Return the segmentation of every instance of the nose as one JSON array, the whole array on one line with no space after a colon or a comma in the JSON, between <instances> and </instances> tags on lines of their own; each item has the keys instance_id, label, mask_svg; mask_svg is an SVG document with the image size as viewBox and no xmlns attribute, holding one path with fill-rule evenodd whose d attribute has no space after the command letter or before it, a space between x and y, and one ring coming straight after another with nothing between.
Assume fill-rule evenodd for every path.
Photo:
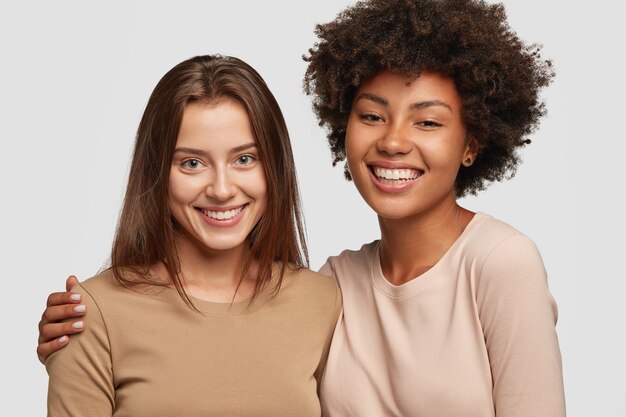
<instances>
[{"instance_id":1,"label":"nose","mask_svg":"<svg viewBox=\"0 0 626 417\"><path fill-rule=\"evenodd\" d=\"M391 125L384 133L376 143L376 147L378 151L387 155L396 155L409 153L411 149L411 143L407 138L408 133L404 131L402 127Z\"/></svg>"},{"instance_id":2,"label":"nose","mask_svg":"<svg viewBox=\"0 0 626 417\"><path fill-rule=\"evenodd\" d=\"M233 197L236 192L236 187L232 177L226 168L217 168L214 172L206 188L205 193L207 197L221 202L226 201Z\"/></svg>"}]
</instances>

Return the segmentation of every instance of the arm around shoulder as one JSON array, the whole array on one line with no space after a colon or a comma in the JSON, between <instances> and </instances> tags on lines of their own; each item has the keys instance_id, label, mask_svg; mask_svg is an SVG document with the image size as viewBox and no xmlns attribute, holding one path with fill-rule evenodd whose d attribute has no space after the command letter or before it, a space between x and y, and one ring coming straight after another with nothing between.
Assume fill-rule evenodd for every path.
<instances>
[{"instance_id":1,"label":"arm around shoulder","mask_svg":"<svg viewBox=\"0 0 626 417\"><path fill-rule=\"evenodd\" d=\"M548 288L546 272L540 255L534 243L524 235L515 235L499 243L485 259L476 287L478 309L487 348L493 380L493 395L497 416L537 417L544 416L560 417L565 415L565 406L560 352L555 327L557 319L557 308Z\"/></svg>"},{"instance_id":2,"label":"arm around shoulder","mask_svg":"<svg viewBox=\"0 0 626 417\"><path fill-rule=\"evenodd\" d=\"M112 416L114 408L114 391L110 344L105 323L97 304L88 292L82 286L78 285L72 290L81 294L83 302L91 313L89 319L89 326L80 334L73 336L72 340L67 347L50 355L46 362L46 368L49 375L48 400L48 416L53 417L58 416L89 417Z\"/></svg>"}]
</instances>

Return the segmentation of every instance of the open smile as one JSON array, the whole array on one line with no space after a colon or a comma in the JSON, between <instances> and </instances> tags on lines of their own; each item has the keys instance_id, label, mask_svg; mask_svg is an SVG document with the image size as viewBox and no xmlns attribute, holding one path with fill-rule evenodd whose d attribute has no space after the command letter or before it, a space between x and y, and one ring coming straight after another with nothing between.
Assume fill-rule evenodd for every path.
<instances>
[{"instance_id":1,"label":"open smile","mask_svg":"<svg viewBox=\"0 0 626 417\"><path fill-rule=\"evenodd\" d=\"M236 207L220 209L221 208L205 208L195 207L195 209L201 213L204 220L210 224L216 226L232 226L239 222L243 215L249 203Z\"/></svg>"},{"instance_id":2,"label":"open smile","mask_svg":"<svg viewBox=\"0 0 626 417\"><path fill-rule=\"evenodd\" d=\"M368 165L372 180L378 188L385 192L401 192L413 185L413 183L423 175L424 171L413 168L391 168L374 165Z\"/></svg>"},{"instance_id":3,"label":"open smile","mask_svg":"<svg viewBox=\"0 0 626 417\"><path fill-rule=\"evenodd\" d=\"M377 166L369 166L370 170L378 180L391 183L401 181L399 182L411 181L416 179L422 175L423 171L415 169L393 169L385 168Z\"/></svg>"}]
</instances>

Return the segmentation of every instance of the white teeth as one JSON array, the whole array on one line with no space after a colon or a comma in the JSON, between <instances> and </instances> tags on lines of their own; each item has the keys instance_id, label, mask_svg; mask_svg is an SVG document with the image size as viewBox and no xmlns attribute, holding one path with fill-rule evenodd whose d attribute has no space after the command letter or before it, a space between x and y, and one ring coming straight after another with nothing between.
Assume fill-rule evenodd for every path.
<instances>
[{"instance_id":1,"label":"white teeth","mask_svg":"<svg viewBox=\"0 0 626 417\"><path fill-rule=\"evenodd\" d=\"M390 180L402 180L407 181L416 179L420 175L418 170L410 169L386 169L378 167L373 167L373 169L375 176L381 179Z\"/></svg>"},{"instance_id":2,"label":"white teeth","mask_svg":"<svg viewBox=\"0 0 626 417\"><path fill-rule=\"evenodd\" d=\"M214 211L202 209L202 213L211 218L219 220L229 220L233 218L242 211L244 206L242 206L235 209L224 211Z\"/></svg>"}]
</instances>

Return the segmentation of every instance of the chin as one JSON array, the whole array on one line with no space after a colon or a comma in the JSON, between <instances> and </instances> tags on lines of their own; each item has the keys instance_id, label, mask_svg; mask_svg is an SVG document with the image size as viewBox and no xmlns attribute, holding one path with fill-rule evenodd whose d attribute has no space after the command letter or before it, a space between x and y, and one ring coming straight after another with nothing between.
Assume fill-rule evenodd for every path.
<instances>
[{"instance_id":1,"label":"chin","mask_svg":"<svg viewBox=\"0 0 626 417\"><path fill-rule=\"evenodd\" d=\"M380 204L380 202L377 204L369 204L369 205L379 218L394 220L400 220L404 218L410 217L412 215L411 211L393 204Z\"/></svg>"},{"instance_id":2,"label":"chin","mask_svg":"<svg viewBox=\"0 0 626 417\"><path fill-rule=\"evenodd\" d=\"M205 249L209 249L211 251L227 251L239 248L247 243L245 237L242 239L238 238L228 239L213 239L210 241L203 241L203 245Z\"/></svg>"}]
</instances>

